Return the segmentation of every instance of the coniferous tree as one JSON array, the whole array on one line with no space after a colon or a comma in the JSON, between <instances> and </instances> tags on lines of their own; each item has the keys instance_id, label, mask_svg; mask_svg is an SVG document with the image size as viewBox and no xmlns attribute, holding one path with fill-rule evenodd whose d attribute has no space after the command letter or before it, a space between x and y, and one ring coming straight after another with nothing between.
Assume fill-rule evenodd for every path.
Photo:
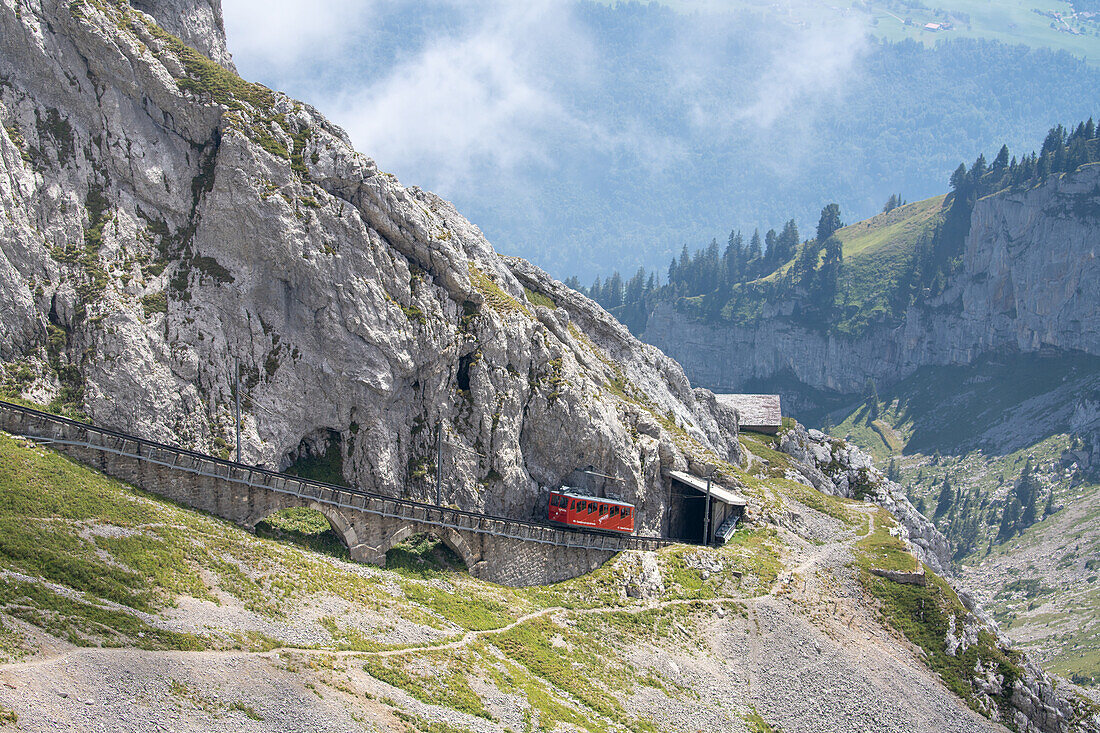
<instances>
[{"instance_id":1,"label":"coniferous tree","mask_svg":"<svg viewBox=\"0 0 1100 733\"><path fill-rule=\"evenodd\" d=\"M939 518L946 514L950 508L954 496L954 492L951 486L949 478L945 475L938 497L935 512L935 518Z\"/></svg>"},{"instance_id":2,"label":"coniferous tree","mask_svg":"<svg viewBox=\"0 0 1100 733\"><path fill-rule=\"evenodd\" d=\"M843 261L842 244L836 236L830 236L825 242L825 253L819 276L819 289L818 293L819 303L823 311L827 313L834 305Z\"/></svg>"},{"instance_id":3,"label":"coniferous tree","mask_svg":"<svg viewBox=\"0 0 1100 733\"><path fill-rule=\"evenodd\" d=\"M1001 520L997 537L998 542L1002 542L1016 535L1021 512L1021 507L1018 499L1013 493L1007 500L1004 512Z\"/></svg>"},{"instance_id":4,"label":"coniferous tree","mask_svg":"<svg viewBox=\"0 0 1100 733\"><path fill-rule=\"evenodd\" d=\"M1043 518L1049 517L1057 512L1057 509L1054 502L1054 491L1052 487L1049 493L1043 514Z\"/></svg>"},{"instance_id":5,"label":"coniferous tree","mask_svg":"<svg viewBox=\"0 0 1100 733\"><path fill-rule=\"evenodd\" d=\"M835 203L830 203L822 209L817 228L817 234L816 238L819 245L823 246L826 240L844 225L840 217L840 210L839 205Z\"/></svg>"},{"instance_id":6,"label":"coniferous tree","mask_svg":"<svg viewBox=\"0 0 1100 733\"><path fill-rule=\"evenodd\" d=\"M786 222L778 238L778 246L779 250L778 263L782 264L789 260L795 255L799 242L800 237L797 225L793 219Z\"/></svg>"},{"instance_id":7,"label":"coniferous tree","mask_svg":"<svg viewBox=\"0 0 1100 733\"><path fill-rule=\"evenodd\" d=\"M764 254L764 261L770 267L775 265L778 261L779 254L778 247L778 237L775 229L769 229L764 238L765 245Z\"/></svg>"}]
</instances>

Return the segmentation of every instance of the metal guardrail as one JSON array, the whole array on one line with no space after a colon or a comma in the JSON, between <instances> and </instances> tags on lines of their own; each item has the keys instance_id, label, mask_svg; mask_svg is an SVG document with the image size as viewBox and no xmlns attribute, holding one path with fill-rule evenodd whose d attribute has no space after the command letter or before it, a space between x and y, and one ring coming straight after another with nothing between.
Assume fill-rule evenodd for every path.
<instances>
[{"instance_id":1,"label":"metal guardrail","mask_svg":"<svg viewBox=\"0 0 1100 733\"><path fill-rule=\"evenodd\" d=\"M438 527L562 547L614 552L628 549L653 550L675 542L661 537L605 534L583 530L572 530L531 521L454 509L288 475L141 438L0 400L0 415L18 416L19 429L13 432L40 443L96 450L195 475L217 479L283 494L331 506ZM30 421L37 421L55 430L33 430ZM62 431L76 429L76 437Z\"/></svg>"}]
</instances>

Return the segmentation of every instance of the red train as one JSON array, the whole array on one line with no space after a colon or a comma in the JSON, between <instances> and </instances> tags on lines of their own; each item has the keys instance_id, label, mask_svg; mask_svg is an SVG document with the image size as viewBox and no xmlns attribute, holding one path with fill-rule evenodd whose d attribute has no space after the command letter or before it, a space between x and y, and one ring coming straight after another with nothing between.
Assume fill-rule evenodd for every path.
<instances>
[{"instance_id":1,"label":"red train","mask_svg":"<svg viewBox=\"0 0 1100 733\"><path fill-rule=\"evenodd\" d=\"M572 493L567 486L550 492L549 507L549 520L554 523L620 533L633 533L635 526L635 507L629 503Z\"/></svg>"}]
</instances>

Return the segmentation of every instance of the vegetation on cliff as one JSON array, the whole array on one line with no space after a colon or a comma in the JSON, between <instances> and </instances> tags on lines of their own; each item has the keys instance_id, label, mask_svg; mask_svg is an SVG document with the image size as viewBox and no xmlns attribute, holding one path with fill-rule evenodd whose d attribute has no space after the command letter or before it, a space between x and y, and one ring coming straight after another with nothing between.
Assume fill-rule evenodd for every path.
<instances>
[{"instance_id":1,"label":"vegetation on cliff","mask_svg":"<svg viewBox=\"0 0 1100 733\"><path fill-rule=\"evenodd\" d=\"M643 333L649 314L658 303L667 303L705 323L743 325L781 318L840 335L857 335L873 324L898 322L907 308L939 295L958 266L976 200L1006 190L1026 190L1100 160L1100 139L1092 118L1069 131L1060 124L1049 131L1040 151L1017 158L1003 145L991 163L981 154L969 168L961 163L950 179L952 193L907 205L893 193L877 217L845 227L840 221L839 206L831 203L822 209L815 237L802 241L793 218L779 231L771 229L762 236L757 229L750 237L733 230L723 251L716 240L692 253L684 246L679 258L672 260L664 277L641 269L626 283L618 272L585 288L575 277L567 282L601 304L637 333Z\"/></svg>"}]
</instances>

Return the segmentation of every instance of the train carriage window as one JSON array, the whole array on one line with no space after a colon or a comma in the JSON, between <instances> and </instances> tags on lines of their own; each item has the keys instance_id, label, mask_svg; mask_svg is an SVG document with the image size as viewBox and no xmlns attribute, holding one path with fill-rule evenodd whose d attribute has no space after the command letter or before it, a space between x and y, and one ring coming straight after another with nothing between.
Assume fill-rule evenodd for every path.
<instances>
[{"instance_id":1,"label":"train carriage window","mask_svg":"<svg viewBox=\"0 0 1100 733\"><path fill-rule=\"evenodd\" d=\"M604 504L600 504L600 514L603 515L607 515L609 511L608 505Z\"/></svg>"},{"instance_id":2,"label":"train carriage window","mask_svg":"<svg viewBox=\"0 0 1100 733\"><path fill-rule=\"evenodd\" d=\"M630 517L631 512L631 508L625 506L622 510L622 516L627 518Z\"/></svg>"},{"instance_id":3,"label":"train carriage window","mask_svg":"<svg viewBox=\"0 0 1100 733\"><path fill-rule=\"evenodd\" d=\"M576 501L574 500L570 500L569 505L569 509L571 510L575 510L576 508Z\"/></svg>"},{"instance_id":4,"label":"train carriage window","mask_svg":"<svg viewBox=\"0 0 1100 733\"><path fill-rule=\"evenodd\" d=\"M611 508L610 516L615 517L619 516L619 507L616 506Z\"/></svg>"},{"instance_id":5,"label":"train carriage window","mask_svg":"<svg viewBox=\"0 0 1100 733\"><path fill-rule=\"evenodd\" d=\"M596 513L598 506L597 502L589 502L588 509L588 513L591 514Z\"/></svg>"}]
</instances>

